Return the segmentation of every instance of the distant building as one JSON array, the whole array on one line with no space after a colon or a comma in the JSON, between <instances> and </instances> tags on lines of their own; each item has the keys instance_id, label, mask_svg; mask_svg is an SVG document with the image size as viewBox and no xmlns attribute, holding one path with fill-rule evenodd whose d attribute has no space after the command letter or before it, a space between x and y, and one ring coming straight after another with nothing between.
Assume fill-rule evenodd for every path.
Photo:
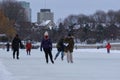
<instances>
[{"instance_id":1,"label":"distant building","mask_svg":"<svg viewBox=\"0 0 120 80\"><path fill-rule=\"evenodd\" d=\"M31 12L30 3L25 1L19 1L19 2L21 5L25 10L26 16L27 16L26 19L28 22L31 22Z\"/></svg>"},{"instance_id":2,"label":"distant building","mask_svg":"<svg viewBox=\"0 0 120 80\"><path fill-rule=\"evenodd\" d=\"M50 9L40 9L40 12L37 13L37 23L39 24L45 21L50 20L53 22L54 22L54 15L53 11L52 13Z\"/></svg>"}]
</instances>

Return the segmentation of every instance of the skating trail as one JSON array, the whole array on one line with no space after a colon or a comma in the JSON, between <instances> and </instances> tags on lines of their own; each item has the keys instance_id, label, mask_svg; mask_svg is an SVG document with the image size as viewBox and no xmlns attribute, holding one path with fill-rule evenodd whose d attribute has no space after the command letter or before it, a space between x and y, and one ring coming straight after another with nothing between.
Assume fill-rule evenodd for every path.
<instances>
[{"instance_id":1,"label":"skating trail","mask_svg":"<svg viewBox=\"0 0 120 80\"><path fill-rule=\"evenodd\" d=\"M20 50L20 60L12 59L12 51L8 52L5 51L7 50L0 49L0 80L120 80L120 51L112 50L110 54L107 54L106 49L75 49L73 53L73 57L74 63L67 63L66 58L66 56L65 56L63 61L61 61L61 56L60 54L55 62L55 64L50 63L50 62L47 64L46 65L44 57L44 53L37 49L32 50L31 55L32 56L29 56L27 55L25 50L24 49ZM56 49L53 49L52 53L53 53L54 57L57 52Z\"/></svg>"}]
</instances>

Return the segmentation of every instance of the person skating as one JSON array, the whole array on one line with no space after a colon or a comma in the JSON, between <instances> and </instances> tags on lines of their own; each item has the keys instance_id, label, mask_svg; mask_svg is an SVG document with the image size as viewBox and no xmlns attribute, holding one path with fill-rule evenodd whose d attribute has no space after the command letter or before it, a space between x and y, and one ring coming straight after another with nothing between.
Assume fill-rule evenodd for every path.
<instances>
[{"instance_id":1,"label":"person skating","mask_svg":"<svg viewBox=\"0 0 120 80\"><path fill-rule=\"evenodd\" d=\"M74 40L73 36L69 33L67 37L66 37L64 41L66 48L65 46L65 51L67 55L67 62L69 63L73 63L73 55L72 55L74 47Z\"/></svg>"},{"instance_id":2,"label":"person skating","mask_svg":"<svg viewBox=\"0 0 120 80\"><path fill-rule=\"evenodd\" d=\"M41 45L40 49L42 52L42 48L45 54L46 63L50 62L49 61L48 58L48 56L53 64L54 64L52 52L52 43L51 38L50 40L47 30L44 34L44 37L42 41L41 40Z\"/></svg>"},{"instance_id":3,"label":"person skating","mask_svg":"<svg viewBox=\"0 0 120 80\"><path fill-rule=\"evenodd\" d=\"M64 56L64 49L65 47L64 42L64 38L61 38L58 42L56 48L57 46L57 51L58 51L56 55L55 56L54 60L56 60L60 53L61 53L61 60L63 60Z\"/></svg>"},{"instance_id":4,"label":"person skating","mask_svg":"<svg viewBox=\"0 0 120 80\"><path fill-rule=\"evenodd\" d=\"M23 47L21 40L18 35L17 33L16 35L12 41L12 46L13 54L13 58L14 60L16 55L16 59L19 59L19 46L22 47Z\"/></svg>"},{"instance_id":5,"label":"person skating","mask_svg":"<svg viewBox=\"0 0 120 80\"><path fill-rule=\"evenodd\" d=\"M26 49L27 55L31 55L31 51L32 45L29 39L28 42L26 44Z\"/></svg>"},{"instance_id":6,"label":"person skating","mask_svg":"<svg viewBox=\"0 0 120 80\"><path fill-rule=\"evenodd\" d=\"M106 47L107 49L107 53L110 53L111 46L110 43L107 43Z\"/></svg>"},{"instance_id":7,"label":"person skating","mask_svg":"<svg viewBox=\"0 0 120 80\"><path fill-rule=\"evenodd\" d=\"M10 43L8 41L6 45L7 51L8 52L10 48Z\"/></svg>"}]
</instances>

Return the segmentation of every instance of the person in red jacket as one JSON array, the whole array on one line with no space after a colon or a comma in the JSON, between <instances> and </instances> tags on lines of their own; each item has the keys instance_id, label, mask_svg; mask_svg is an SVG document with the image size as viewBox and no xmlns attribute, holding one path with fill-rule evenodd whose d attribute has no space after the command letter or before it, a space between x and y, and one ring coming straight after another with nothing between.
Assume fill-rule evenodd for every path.
<instances>
[{"instance_id":1,"label":"person in red jacket","mask_svg":"<svg viewBox=\"0 0 120 80\"><path fill-rule=\"evenodd\" d=\"M26 49L27 55L30 55L31 51L32 45L30 41L30 39L26 44Z\"/></svg>"},{"instance_id":2,"label":"person in red jacket","mask_svg":"<svg viewBox=\"0 0 120 80\"><path fill-rule=\"evenodd\" d=\"M111 46L110 43L107 43L106 47L107 49L107 53L110 53Z\"/></svg>"}]
</instances>

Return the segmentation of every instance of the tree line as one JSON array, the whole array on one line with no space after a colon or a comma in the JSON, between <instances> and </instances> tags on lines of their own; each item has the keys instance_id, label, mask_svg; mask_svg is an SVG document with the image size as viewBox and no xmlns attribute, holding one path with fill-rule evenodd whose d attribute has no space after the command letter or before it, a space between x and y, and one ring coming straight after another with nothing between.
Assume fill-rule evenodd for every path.
<instances>
[{"instance_id":1,"label":"tree line","mask_svg":"<svg viewBox=\"0 0 120 80\"><path fill-rule=\"evenodd\" d=\"M108 12L100 11L96 11L94 14L90 15L81 14L77 15L70 15L63 20L64 21L60 20L58 26L57 24L56 28L51 29L53 30L48 29L49 33L50 33L50 37L52 37L53 42L57 42L60 38L60 37L64 37L67 36L68 33L71 33L75 38L75 42L82 42L93 43L106 41L120 39L120 10L116 11L110 10ZM38 32L37 35L41 35L39 37L39 40L42 35L44 31L45 32L46 29L42 28L40 28L37 32ZM36 31L34 32L36 33Z\"/></svg>"},{"instance_id":2,"label":"tree line","mask_svg":"<svg viewBox=\"0 0 120 80\"><path fill-rule=\"evenodd\" d=\"M101 11L97 11L92 15L86 15L82 14L78 15L70 15L64 19L64 20L59 23L59 28L58 32L62 33L61 34L61 35L66 33L70 32L74 35L76 42L83 42L87 41L89 43L103 42L105 40L111 40L111 39L113 40L120 39L120 10L116 11L110 10L107 12Z\"/></svg>"},{"instance_id":3,"label":"tree line","mask_svg":"<svg viewBox=\"0 0 120 80\"><path fill-rule=\"evenodd\" d=\"M8 37L10 41L17 32L21 37L22 40L26 40L28 39L32 40L39 41L41 40L45 31L48 30L49 34L53 41L54 42L58 41L60 37L66 36L69 33L73 34L74 37L76 42L86 42L91 43L102 42L105 40L111 40L120 39L120 10L116 11L110 10L108 12L100 11L100 10L95 12L94 14L90 15L81 14L77 15L70 15L63 20L64 21L59 21L59 23L54 28L50 30L51 29L45 29L44 27L35 25L30 22L27 22L26 17L27 17L25 11L25 10L20 3L15 0L16 1L12 1L8 0L9 1L0 2L0 34L5 33ZM33 26L39 27L39 29L35 30L36 31L32 30Z\"/></svg>"},{"instance_id":4,"label":"tree line","mask_svg":"<svg viewBox=\"0 0 120 80\"><path fill-rule=\"evenodd\" d=\"M30 28L31 26L31 22L28 22L27 20L27 16L25 12L25 8L23 8L21 4L17 1L16 0L12 1L11 0L7 0L5 1L0 2L0 34L6 34L6 35L8 39L9 42L12 38L13 38L16 33L20 35L21 37L22 35L22 38L27 37L24 35L28 35L23 33L27 32L28 29L25 28Z\"/></svg>"}]
</instances>

